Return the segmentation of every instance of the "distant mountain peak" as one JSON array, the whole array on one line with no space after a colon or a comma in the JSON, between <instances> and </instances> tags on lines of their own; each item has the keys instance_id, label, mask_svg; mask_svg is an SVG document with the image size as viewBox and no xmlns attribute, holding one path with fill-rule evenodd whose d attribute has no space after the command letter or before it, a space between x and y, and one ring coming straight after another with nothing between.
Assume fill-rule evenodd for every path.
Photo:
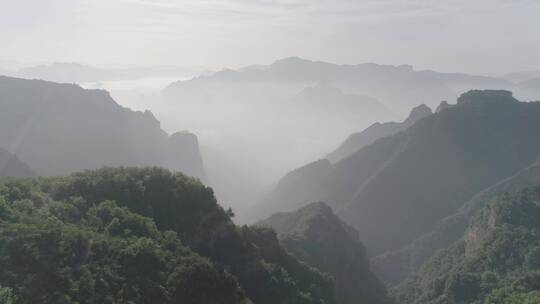
<instances>
[{"instance_id":1,"label":"distant mountain peak","mask_svg":"<svg viewBox=\"0 0 540 304\"><path fill-rule=\"evenodd\" d=\"M518 100L513 97L513 93L511 91L503 90L472 90L463 94L459 97L457 101L458 105L469 103L490 102L490 103L501 102L518 102Z\"/></svg>"},{"instance_id":2,"label":"distant mountain peak","mask_svg":"<svg viewBox=\"0 0 540 304\"><path fill-rule=\"evenodd\" d=\"M279 65L295 63L301 63L312 62L312 61L295 56L290 56L292 57L288 57L274 61L271 65Z\"/></svg>"},{"instance_id":3,"label":"distant mountain peak","mask_svg":"<svg viewBox=\"0 0 540 304\"><path fill-rule=\"evenodd\" d=\"M430 115L433 114L432 109L426 105L422 104L412 109L408 117L405 121L406 123L409 122L415 122L420 119Z\"/></svg>"},{"instance_id":4,"label":"distant mountain peak","mask_svg":"<svg viewBox=\"0 0 540 304\"><path fill-rule=\"evenodd\" d=\"M451 106L446 100L442 100L444 101L441 101L438 107L436 108L435 113L439 113L445 109L451 107Z\"/></svg>"}]
</instances>

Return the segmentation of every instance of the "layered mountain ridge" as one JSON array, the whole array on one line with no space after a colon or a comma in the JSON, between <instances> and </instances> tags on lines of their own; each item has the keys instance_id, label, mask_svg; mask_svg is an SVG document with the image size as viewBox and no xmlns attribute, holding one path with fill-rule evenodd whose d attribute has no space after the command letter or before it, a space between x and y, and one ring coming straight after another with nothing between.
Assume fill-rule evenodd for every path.
<instances>
[{"instance_id":1,"label":"layered mountain ridge","mask_svg":"<svg viewBox=\"0 0 540 304\"><path fill-rule=\"evenodd\" d=\"M117 104L105 90L86 90L76 85L55 83L37 80L26 80L0 76L0 145L16 155L40 175L61 175L86 169L93 169L105 166L142 166L153 165L181 171L189 175L204 179L205 175L196 136L187 132L179 132L170 136L160 128L160 123L151 112L134 112Z\"/></svg>"},{"instance_id":2,"label":"layered mountain ridge","mask_svg":"<svg viewBox=\"0 0 540 304\"><path fill-rule=\"evenodd\" d=\"M283 184L270 194L265 206L297 206L307 201L326 201L347 222L358 230L372 256L403 247L420 236L431 231L441 219L454 213L467 201L480 191L532 164L540 153L540 104L519 102L508 91L486 90L465 92L458 100L457 105L422 119L407 129L394 135L380 139L342 160L325 168L311 179L303 179L296 182L307 187L295 189Z\"/></svg>"}]
</instances>

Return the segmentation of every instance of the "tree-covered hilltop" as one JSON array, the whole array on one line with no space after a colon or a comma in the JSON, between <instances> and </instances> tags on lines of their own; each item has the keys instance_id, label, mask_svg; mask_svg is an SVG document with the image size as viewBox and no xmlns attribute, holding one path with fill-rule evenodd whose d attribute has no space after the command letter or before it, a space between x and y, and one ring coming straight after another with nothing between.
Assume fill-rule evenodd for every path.
<instances>
[{"instance_id":1,"label":"tree-covered hilltop","mask_svg":"<svg viewBox=\"0 0 540 304\"><path fill-rule=\"evenodd\" d=\"M540 187L530 188L511 194L503 194L492 201L475 216L462 239L447 249L439 252L424 265L418 273L398 286L394 292L399 303L408 304L450 304L459 303L482 304L525 304L540 303L540 220Z\"/></svg>"},{"instance_id":2,"label":"tree-covered hilltop","mask_svg":"<svg viewBox=\"0 0 540 304\"><path fill-rule=\"evenodd\" d=\"M0 182L0 285L3 294L16 299L15 303L189 303L195 304L234 303L307 303L328 304L333 303L333 285L329 277L295 259L280 246L273 231L266 229L234 226L230 218L233 212L225 210L218 205L211 189L191 178L159 168L106 168L96 171L88 171L65 177L23 180L9 179Z\"/></svg>"},{"instance_id":3,"label":"tree-covered hilltop","mask_svg":"<svg viewBox=\"0 0 540 304\"><path fill-rule=\"evenodd\" d=\"M359 303L376 304L390 303L384 286L371 271L365 248L360 241L357 232L338 218L325 203L313 203L293 212L277 213L265 220L259 222L258 226L267 226L275 229L281 242L286 249L300 259L317 268L328 273L334 278L335 286L336 303L345 304Z\"/></svg>"}]
</instances>

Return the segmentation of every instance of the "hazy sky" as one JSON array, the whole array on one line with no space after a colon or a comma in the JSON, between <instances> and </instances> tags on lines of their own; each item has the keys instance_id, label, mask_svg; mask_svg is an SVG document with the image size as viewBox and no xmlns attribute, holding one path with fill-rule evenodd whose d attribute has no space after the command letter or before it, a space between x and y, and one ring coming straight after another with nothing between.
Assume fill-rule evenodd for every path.
<instances>
[{"instance_id":1,"label":"hazy sky","mask_svg":"<svg viewBox=\"0 0 540 304\"><path fill-rule=\"evenodd\" d=\"M259 63L269 63L276 59L291 56L342 63L372 62L394 64L408 63L418 68L428 68L449 71L494 72L540 69L540 0L274 0L19 0L0 0L0 62L78 62L94 64L180 65L188 66L233 67Z\"/></svg>"}]
</instances>

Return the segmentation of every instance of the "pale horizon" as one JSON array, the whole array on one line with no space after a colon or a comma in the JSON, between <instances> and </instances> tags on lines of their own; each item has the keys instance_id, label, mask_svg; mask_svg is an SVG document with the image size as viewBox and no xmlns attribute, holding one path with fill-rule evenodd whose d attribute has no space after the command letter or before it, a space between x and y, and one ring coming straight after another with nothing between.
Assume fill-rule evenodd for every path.
<instances>
[{"instance_id":1,"label":"pale horizon","mask_svg":"<svg viewBox=\"0 0 540 304\"><path fill-rule=\"evenodd\" d=\"M373 63L395 65L408 64L419 70L430 70L484 74L497 74L540 69L540 65L530 63L540 61L540 41L533 33L540 28L540 2L532 0L510 1L449 1L438 3L414 0L358 1L345 0L329 1L284 0L278 1L215 0L209 1L141 0L73 0L55 0L49 1L24 0L5 4L0 14L0 41L4 47L0 51L0 67L7 62L32 63L74 62L92 65L179 66L195 66L215 69L230 68L234 69L255 64L268 64L278 59L295 56L311 60L343 64Z\"/></svg>"}]
</instances>

